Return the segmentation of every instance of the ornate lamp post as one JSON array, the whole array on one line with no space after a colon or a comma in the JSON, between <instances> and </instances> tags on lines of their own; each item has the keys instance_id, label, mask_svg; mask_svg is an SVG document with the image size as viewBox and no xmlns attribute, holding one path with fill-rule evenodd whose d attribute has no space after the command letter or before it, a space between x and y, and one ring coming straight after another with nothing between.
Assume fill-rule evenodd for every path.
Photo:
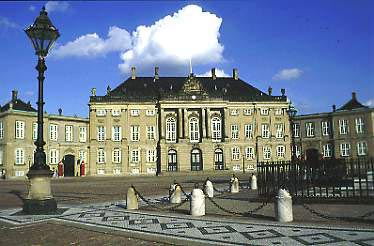
<instances>
[{"instance_id":1,"label":"ornate lamp post","mask_svg":"<svg viewBox=\"0 0 374 246\"><path fill-rule=\"evenodd\" d=\"M38 129L37 140L35 141L36 151L34 154L34 162L27 175L30 181L28 198L24 200L23 211L28 214L45 214L57 212L57 204L52 195L50 181L52 174L50 168L46 163L46 155L44 151L44 147L45 143L43 137L43 107L44 103L43 98L43 89L44 73L47 68L45 64L45 58L53 44L60 35L57 29L53 25L48 17L44 7L43 7L34 23L25 30L26 34L30 39L35 49L38 59L38 63L36 67L38 74L38 117L37 121L38 125Z\"/></svg>"},{"instance_id":2,"label":"ornate lamp post","mask_svg":"<svg viewBox=\"0 0 374 246\"><path fill-rule=\"evenodd\" d=\"M296 117L297 112L296 108L293 106L291 102L290 101L289 108L287 111L287 112L289 116L290 124L290 128L291 134L290 132L291 138L291 160L294 160L296 158L295 147L295 141L293 128L294 126L293 122L295 115Z\"/></svg>"}]
</instances>

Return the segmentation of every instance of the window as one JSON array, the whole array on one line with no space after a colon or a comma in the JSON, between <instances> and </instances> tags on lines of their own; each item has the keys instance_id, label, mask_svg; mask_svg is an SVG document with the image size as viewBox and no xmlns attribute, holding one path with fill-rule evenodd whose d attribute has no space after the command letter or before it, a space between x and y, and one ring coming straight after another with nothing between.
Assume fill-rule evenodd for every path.
<instances>
[{"instance_id":1,"label":"window","mask_svg":"<svg viewBox=\"0 0 374 246\"><path fill-rule=\"evenodd\" d=\"M253 160L255 156L254 155L254 148L252 147L246 147L245 150L245 158L248 160Z\"/></svg>"},{"instance_id":2,"label":"window","mask_svg":"<svg viewBox=\"0 0 374 246\"><path fill-rule=\"evenodd\" d=\"M58 164L59 158L58 150L55 149L51 149L50 152L49 156L50 164Z\"/></svg>"},{"instance_id":3,"label":"window","mask_svg":"<svg viewBox=\"0 0 374 246\"><path fill-rule=\"evenodd\" d=\"M147 167L147 169L146 169L148 174L156 174L156 169L151 167Z\"/></svg>"},{"instance_id":4,"label":"window","mask_svg":"<svg viewBox=\"0 0 374 246\"><path fill-rule=\"evenodd\" d=\"M15 138L18 139L24 139L25 127L25 122L21 121L16 121L15 124L15 129L16 127L15 134Z\"/></svg>"},{"instance_id":5,"label":"window","mask_svg":"<svg viewBox=\"0 0 374 246\"><path fill-rule=\"evenodd\" d=\"M73 126L71 126L67 125L66 127L65 125L65 138L66 142L72 142L73 140Z\"/></svg>"},{"instance_id":6,"label":"window","mask_svg":"<svg viewBox=\"0 0 374 246\"><path fill-rule=\"evenodd\" d=\"M86 142L87 138L87 128L85 127L79 127L79 141L82 142Z\"/></svg>"},{"instance_id":7,"label":"window","mask_svg":"<svg viewBox=\"0 0 374 246\"><path fill-rule=\"evenodd\" d=\"M233 171L240 171L241 169L240 165L233 165Z\"/></svg>"},{"instance_id":8,"label":"window","mask_svg":"<svg viewBox=\"0 0 374 246\"><path fill-rule=\"evenodd\" d=\"M252 138L253 138L253 125L251 124L248 124L244 125L245 138L249 139Z\"/></svg>"},{"instance_id":9,"label":"window","mask_svg":"<svg viewBox=\"0 0 374 246\"><path fill-rule=\"evenodd\" d=\"M99 168L101 169L97 169L97 174L100 175L104 175L105 173L105 169Z\"/></svg>"},{"instance_id":10,"label":"window","mask_svg":"<svg viewBox=\"0 0 374 246\"><path fill-rule=\"evenodd\" d=\"M130 115L133 116L139 116L140 114L140 110L138 109L134 109L130 110Z\"/></svg>"},{"instance_id":11,"label":"window","mask_svg":"<svg viewBox=\"0 0 374 246\"><path fill-rule=\"evenodd\" d=\"M0 121L0 139L3 139L4 137L4 125L3 121Z\"/></svg>"},{"instance_id":12,"label":"window","mask_svg":"<svg viewBox=\"0 0 374 246\"><path fill-rule=\"evenodd\" d=\"M232 160L239 160L240 158L240 151L239 147L233 147L232 150Z\"/></svg>"},{"instance_id":13,"label":"window","mask_svg":"<svg viewBox=\"0 0 374 246\"><path fill-rule=\"evenodd\" d=\"M295 155L295 157L298 157L296 158L300 157L301 153L301 149L300 146L296 145L293 145L292 147L292 151L295 151L291 154Z\"/></svg>"},{"instance_id":14,"label":"window","mask_svg":"<svg viewBox=\"0 0 374 246\"><path fill-rule=\"evenodd\" d=\"M106 110L104 109L97 109L96 114L98 116L105 116L106 114Z\"/></svg>"},{"instance_id":15,"label":"window","mask_svg":"<svg viewBox=\"0 0 374 246\"><path fill-rule=\"evenodd\" d=\"M268 160L271 158L271 148L268 146L264 146L263 149L263 159Z\"/></svg>"},{"instance_id":16,"label":"window","mask_svg":"<svg viewBox=\"0 0 374 246\"><path fill-rule=\"evenodd\" d=\"M221 119L217 117L213 117L211 121L212 133L212 140L216 142L218 142L220 141L222 137L221 124Z\"/></svg>"},{"instance_id":17,"label":"window","mask_svg":"<svg viewBox=\"0 0 374 246\"><path fill-rule=\"evenodd\" d=\"M283 138L284 136L283 132L284 126L283 124L275 124L276 132L276 138Z\"/></svg>"},{"instance_id":18,"label":"window","mask_svg":"<svg viewBox=\"0 0 374 246\"><path fill-rule=\"evenodd\" d=\"M300 124L298 123L294 123L293 126L293 136L295 137L299 137L300 135Z\"/></svg>"},{"instance_id":19,"label":"window","mask_svg":"<svg viewBox=\"0 0 374 246\"><path fill-rule=\"evenodd\" d=\"M348 133L348 120L342 119L344 120L339 120L339 133L342 135L344 135Z\"/></svg>"},{"instance_id":20,"label":"window","mask_svg":"<svg viewBox=\"0 0 374 246\"><path fill-rule=\"evenodd\" d=\"M321 123L322 131L322 135L324 136L328 136L330 133L330 122L326 121L322 121Z\"/></svg>"},{"instance_id":21,"label":"window","mask_svg":"<svg viewBox=\"0 0 374 246\"><path fill-rule=\"evenodd\" d=\"M131 150L131 162L134 163L138 163L139 161L140 150L138 149L135 149Z\"/></svg>"},{"instance_id":22,"label":"window","mask_svg":"<svg viewBox=\"0 0 374 246\"><path fill-rule=\"evenodd\" d=\"M276 108L275 111L275 115L283 115L283 111L282 108Z\"/></svg>"},{"instance_id":23,"label":"window","mask_svg":"<svg viewBox=\"0 0 374 246\"><path fill-rule=\"evenodd\" d=\"M194 118L191 118L189 123L190 127L190 142L199 142L199 123L197 118L196 117L192 117Z\"/></svg>"},{"instance_id":24,"label":"window","mask_svg":"<svg viewBox=\"0 0 374 246\"><path fill-rule=\"evenodd\" d=\"M323 157L328 157L326 158L331 157L332 157L332 145L330 144L326 144L324 145L323 146Z\"/></svg>"},{"instance_id":25,"label":"window","mask_svg":"<svg viewBox=\"0 0 374 246\"><path fill-rule=\"evenodd\" d=\"M314 122L307 122L306 125L306 136L309 137L314 137L315 135L314 130L315 126L314 128Z\"/></svg>"},{"instance_id":26,"label":"window","mask_svg":"<svg viewBox=\"0 0 374 246\"><path fill-rule=\"evenodd\" d=\"M238 125L231 125L231 138L234 139L238 139L239 137L239 129Z\"/></svg>"},{"instance_id":27,"label":"window","mask_svg":"<svg viewBox=\"0 0 374 246\"><path fill-rule=\"evenodd\" d=\"M239 110L237 109L232 109L231 112L231 116L237 116L239 114Z\"/></svg>"},{"instance_id":28,"label":"window","mask_svg":"<svg viewBox=\"0 0 374 246\"><path fill-rule=\"evenodd\" d=\"M24 149L20 148L17 148L15 151L15 164L20 165L24 164L25 162L24 153Z\"/></svg>"},{"instance_id":29,"label":"window","mask_svg":"<svg viewBox=\"0 0 374 246\"><path fill-rule=\"evenodd\" d=\"M150 140L154 140L155 138L155 126L147 126L147 139Z\"/></svg>"},{"instance_id":30,"label":"window","mask_svg":"<svg viewBox=\"0 0 374 246\"><path fill-rule=\"evenodd\" d=\"M112 162L115 163L121 163L121 149L119 148L114 148L113 152L112 153Z\"/></svg>"},{"instance_id":31,"label":"window","mask_svg":"<svg viewBox=\"0 0 374 246\"><path fill-rule=\"evenodd\" d=\"M359 134L364 133L364 123L363 118L359 117L361 118L356 118L355 121L356 129L356 133Z\"/></svg>"},{"instance_id":32,"label":"window","mask_svg":"<svg viewBox=\"0 0 374 246\"><path fill-rule=\"evenodd\" d=\"M122 138L121 133L121 126L113 126L112 129L112 140L115 141L121 141Z\"/></svg>"},{"instance_id":33,"label":"window","mask_svg":"<svg viewBox=\"0 0 374 246\"><path fill-rule=\"evenodd\" d=\"M105 141L105 127L103 126L98 126L97 129L97 140L100 141Z\"/></svg>"},{"instance_id":34,"label":"window","mask_svg":"<svg viewBox=\"0 0 374 246\"><path fill-rule=\"evenodd\" d=\"M153 110L146 110L146 116L154 116L155 114L155 110L151 109Z\"/></svg>"},{"instance_id":35,"label":"window","mask_svg":"<svg viewBox=\"0 0 374 246\"><path fill-rule=\"evenodd\" d=\"M35 140L37 139L38 128L38 124L34 122L33 124L32 139Z\"/></svg>"},{"instance_id":36,"label":"window","mask_svg":"<svg viewBox=\"0 0 374 246\"><path fill-rule=\"evenodd\" d=\"M112 112L112 116L117 117L115 116L120 116L121 114L121 110L119 109L113 109Z\"/></svg>"},{"instance_id":37,"label":"window","mask_svg":"<svg viewBox=\"0 0 374 246\"><path fill-rule=\"evenodd\" d=\"M270 137L270 133L269 124L262 124L261 126L262 138L268 138Z\"/></svg>"},{"instance_id":38,"label":"window","mask_svg":"<svg viewBox=\"0 0 374 246\"><path fill-rule=\"evenodd\" d=\"M176 150L170 149L168 152L168 171L177 171L177 154Z\"/></svg>"},{"instance_id":39,"label":"window","mask_svg":"<svg viewBox=\"0 0 374 246\"><path fill-rule=\"evenodd\" d=\"M17 177L21 177L25 176L25 172L20 170L16 170L15 172L15 176Z\"/></svg>"},{"instance_id":40,"label":"window","mask_svg":"<svg viewBox=\"0 0 374 246\"><path fill-rule=\"evenodd\" d=\"M59 140L58 139L58 125L52 124L51 124L49 128L50 128L49 130L50 140L55 141Z\"/></svg>"},{"instance_id":41,"label":"window","mask_svg":"<svg viewBox=\"0 0 374 246\"><path fill-rule=\"evenodd\" d=\"M105 163L105 152L103 148L99 148L97 152L97 163L101 164Z\"/></svg>"},{"instance_id":42,"label":"window","mask_svg":"<svg viewBox=\"0 0 374 246\"><path fill-rule=\"evenodd\" d=\"M170 117L166 119L166 141L171 142L175 142L176 140L176 122L175 118L171 117Z\"/></svg>"},{"instance_id":43,"label":"window","mask_svg":"<svg viewBox=\"0 0 374 246\"><path fill-rule=\"evenodd\" d=\"M79 159L82 163L83 160L86 164L87 161L86 156L86 151L82 150L80 150L78 154L79 154Z\"/></svg>"},{"instance_id":44,"label":"window","mask_svg":"<svg viewBox=\"0 0 374 246\"><path fill-rule=\"evenodd\" d=\"M267 108L261 108L260 110L260 114L263 115L269 115L269 109Z\"/></svg>"},{"instance_id":45,"label":"window","mask_svg":"<svg viewBox=\"0 0 374 246\"><path fill-rule=\"evenodd\" d=\"M252 115L253 111L253 109L244 109L243 113L245 114L243 115Z\"/></svg>"},{"instance_id":46,"label":"window","mask_svg":"<svg viewBox=\"0 0 374 246\"><path fill-rule=\"evenodd\" d=\"M3 150L0 150L0 165L3 165Z\"/></svg>"},{"instance_id":47,"label":"window","mask_svg":"<svg viewBox=\"0 0 374 246\"><path fill-rule=\"evenodd\" d=\"M341 155L343 157L351 156L350 155L350 144L348 143L343 143L340 145Z\"/></svg>"},{"instance_id":48,"label":"window","mask_svg":"<svg viewBox=\"0 0 374 246\"><path fill-rule=\"evenodd\" d=\"M132 125L130 129L131 139L131 141L139 141L140 139L140 134L139 129L141 128L137 125Z\"/></svg>"},{"instance_id":49,"label":"window","mask_svg":"<svg viewBox=\"0 0 374 246\"><path fill-rule=\"evenodd\" d=\"M120 175L121 173L121 169L117 168L113 169L113 174L116 175Z\"/></svg>"},{"instance_id":50,"label":"window","mask_svg":"<svg viewBox=\"0 0 374 246\"><path fill-rule=\"evenodd\" d=\"M358 156L363 156L367 155L368 150L367 145L367 143L363 141L362 142L358 142L357 145L357 152Z\"/></svg>"},{"instance_id":51,"label":"window","mask_svg":"<svg viewBox=\"0 0 374 246\"><path fill-rule=\"evenodd\" d=\"M278 145L276 148L276 154L278 158L283 158L285 155L285 146L281 145Z\"/></svg>"},{"instance_id":52,"label":"window","mask_svg":"<svg viewBox=\"0 0 374 246\"><path fill-rule=\"evenodd\" d=\"M148 149L146 153L146 161L149 163L156 162L156 150L152 149Z\"/></svg>"}]
</instances>

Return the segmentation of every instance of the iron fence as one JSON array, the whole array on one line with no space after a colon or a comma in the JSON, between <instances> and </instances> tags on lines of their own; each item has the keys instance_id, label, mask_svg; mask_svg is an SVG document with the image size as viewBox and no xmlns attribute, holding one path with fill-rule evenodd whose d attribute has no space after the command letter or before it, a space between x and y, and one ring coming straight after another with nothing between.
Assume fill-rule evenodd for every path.
<instances>
[{"instance_id":1,"label":"iron fence","mask_svg":"<svg viewBox=\"0 0 374 246\"><path fill-rule=\"evenodd\" d=\"M327 159L315 161L300 160L273 162L259 162L257 166L258 170L258 177L259 195L266 197L275 195L280 188L286 188L295 198L305 198L342 199L365 200L369 199L374 201L374 158L353 158L351 159Z\"/></svg>"}]
</instances>

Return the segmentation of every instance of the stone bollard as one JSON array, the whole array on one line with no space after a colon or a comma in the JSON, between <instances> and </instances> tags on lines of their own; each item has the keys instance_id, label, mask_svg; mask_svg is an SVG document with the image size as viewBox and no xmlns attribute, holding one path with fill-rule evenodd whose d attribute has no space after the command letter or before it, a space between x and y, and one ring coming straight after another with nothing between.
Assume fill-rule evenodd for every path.
<instances>
[{"instance_id":1,"label":"stone bollard","mask_svg":"<svg viewBox=\"0 0 374 246\"><path fill-rule=\"evenodd\" d=\"M256 175L253 174L251 178L251 190L257 190L257 179Z\"/></svg>"},{"instance_id":2,"label":"stone bollard","mask_svg":"<svg viewBox=\"0 0 374 246\"><path fill-rule=\"evenodd\" d=\"M182 194L181 188L179 184L178 183L175 187L173 192L171 193L170 198L170 203L174 204L178 204L181 203L181 192Z\"/></svg>"},{"instance_id":3,"label":"stone bollard","mask_svg":"<svg viewBox=\"0 0 374 246\"><path fill-rule=\"evenodd\" d=\"M138 197L133 186L132 186L128 188L126 202L126 208L129 209L134 210L138 209Z\"/></svg>"},{"instance_id":4,"label":"stone bollard","mask_svg":"<svg viewBox=\"0 0 374 246\"><path fill-rule=\"evenodd\" d=\"M277 221L282 222L292 222L293 220L292 202L292 198L290 194L284 189L280 189L278 193L278 196L276 196L275 213L275 214Z\"/></svg>"},{"instance_id":5,"label":"stone bollard","mask_svg":"<svg viewBox=\"0 0 374 246\"><path fill-rule=\"evenodd\" d=\"M205 183L205 192L207 196L212 198L213 196L214 198L214 191L212 182L208 179L207 179Z\"/></svg>"},{"instance_id":6,"label":"stone bollard","mask_svg":"<svg viewBox=\"0 0 374 246\"><path fill-rule=\"evenodd\" d=\"M205 215L205 196L202 190L198 188L194 188L191 195L190 206L190 214L193 216L201 216Z\"/></svg>"},{"instance_id":7,"label":"stone bollard","mask_svg":"<svg viewBox=\"0 0 374 246\"><path fill-rule=\"evenodd\" d=\"M230 181L230 192L233 193L238 193L239 191L239 181L238 179L234 174Z\"/></svg>"}]
</instances>

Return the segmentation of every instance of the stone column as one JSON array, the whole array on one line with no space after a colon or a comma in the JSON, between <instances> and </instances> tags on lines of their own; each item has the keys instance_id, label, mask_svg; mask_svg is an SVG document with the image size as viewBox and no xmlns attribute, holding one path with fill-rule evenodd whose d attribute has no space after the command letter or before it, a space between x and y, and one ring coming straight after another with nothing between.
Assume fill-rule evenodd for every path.
<instances>
[{"instance_id":1,"label":"stone column","mask_svg":"<svg viewBox=\"0 0 374 246\"><path fill-rule=\"evenodd\" d=\"M161 138L164 139L165 137L165 122L164 109L161 108L160 110L161 110L160 116L161 114L161 121L160 119L161 125Z\"/></svg>"},{"instance_id":2,"label":"stone column","mask_svg":"<svg viewBox=\"0 0 374 246\"><path fill-rule=\"evenodd\" d=\"M202 127L202 138L206 138L207 134L206 133L206 123L205 114L206 116L205 112L206 108L202 108L201 111L202 112L201 116L202 124L201 123Z\"/></svg>"},{"instance_id":3,"label":"stone column","mask_svg":"<svg viewBox=\"0 0 374 246\"><path fill-rule=\"evenodd\" d=\"M183 121L182 112L182 108L178 108L178 134L179 139L182 139L183 137Z\"/></svg>"},{"instance_id":4,"label":"stone column","mask_svg":"<svg viewBox=\"0 0 374 246\"><path fill-rule=\"evenodd\" d=\"M230 134L230 125L228 124L228 120L229 112L227 108L224 108L224 125L223 123L224 127L223 136L222 135L223 139L224 139L230 135L227 134Z\"/></svg>"},{"instance_id":5,"label":"stone column","mask_svg":"<svg viewBox=\"0 0 374 246\"><path fill-rule=\"evenodd\" d=\"M183 116L184 120L183 124L184 126L184 138L186 139L190 138L188 136L188 121L187 108L182 109L184 110L184 118Z\"/></svg>"},{"instance_id":6,"label":"stone column","mask_svg":"<svg viewBox=\"0 0 374 246\"><path fill-rule=\"evenodd\" d=\"M209 138L211 137L211 119L210 108L207 108L206 111L206 120L207 118L206 127L207 125L206 133L206 137Z\"/></svg>"}]
</instances>

